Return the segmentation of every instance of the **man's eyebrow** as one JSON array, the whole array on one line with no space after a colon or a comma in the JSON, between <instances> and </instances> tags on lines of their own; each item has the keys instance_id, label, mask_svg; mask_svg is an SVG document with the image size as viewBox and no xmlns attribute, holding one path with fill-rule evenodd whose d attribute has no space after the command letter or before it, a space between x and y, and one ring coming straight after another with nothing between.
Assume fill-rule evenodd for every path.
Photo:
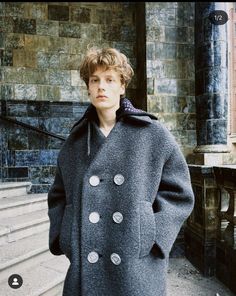
<instances>
[{"instance_id":1,"label":"man's eyebrow","mask_svg":"<svg viewBox=\"0 0 236 296\"><path fill-rule=\"evenodd\" d=\"M104 76L107 78L115 78L115 76L111 74L108 74ZM99 76L95 75L91 75L90 78L92 77L95 78L99 78Z\"/></svg>"}]
</instances>

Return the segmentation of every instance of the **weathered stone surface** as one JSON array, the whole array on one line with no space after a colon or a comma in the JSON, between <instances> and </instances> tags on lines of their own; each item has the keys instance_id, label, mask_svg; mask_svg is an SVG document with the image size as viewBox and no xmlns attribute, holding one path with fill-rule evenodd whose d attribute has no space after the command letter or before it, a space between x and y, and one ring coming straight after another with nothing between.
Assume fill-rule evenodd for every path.
<instances>
[{"instance_id":1,"label":"weathered stone surface","mask_svg":"<svg viewBox=\"0 0 236 296\"><path fill-rule=\"evenodd\" d=\"M26 68L24 72L24 77L23 81L26 85L29 84L45 84L48 80L48 73L47 71L31 69L30 68Z\"/></svg>"},{"instance_id":2,"label":"weathered stone surface","mask_svg":"<svg viewBox=\"0 0 236 296\"><path fill-rule=\"evenodd\" d=\"M183 2L179 2L176 11L176 25L179 26L184 26L193 27L194 25L194 19L195 15L194 6L194 2L185 3Z\"/></svg>"},{"instance_id":3,"label":"weathered stone surface","mask_svg":"<svg viewBox=\"0 0 236 296\"><path fill-rule=\"evenodd\" d=\"M59 101L60 99L60 93L59 86L45 85L41 85L37 86L37 98L38 100L47 101Z\"/></svg>"},{"instance_id":4,"label":"weathered stone surface","mask_svg":"<svg viewBox=\"0 0 236 296\"><path fill-rule=\"evenodd\" d=\"M48 5L48 19L51 20L65 21L69 21L69 6L52 5Z\"/></svg>"},{"instance_id":5,"label":"weathered stone surface","mask_svg":"<svg viewBox=\"0 0 236 296\"><path fill-rule=\"evenodd\" d=\"M121 40L126 41L133 42L131 41L135 42L136 34L134 26L133 28L129 26L126 26L122 25L120 35L121 33Z\"/></svg>"},{"instance_id":6,"label":"weathered stone surface","mask_svg":"<svg viewBox=\"0 0 236 296\"><path fill-rule=\"evenodd\" d=\"M3 66L13 66L13 55L12 50L0 50L0 65Z\"/></svg>"},{"instance_id":7,"label":"weathered stone surface","mask_svg":"<svg viewBox=\"0 0 236 296\"><path fill-rule=\"evenodd\" d=\"M48 47L48 38L45 36L29 35L25 35L24 38L24 43L25 49L30 50L35 50L36 52L41 51L47 51Z\"/></svg>"},{"instance_id":8,"label":"weathered stone surface","mask_svg":"<svg viewBox=\"0 0 236 296\"><path fill-rule=\"evenodd\" d=\"M35 85L23 84L15 84L14 89L15 95L15 99L18 100L35 100L37 97L37 89Z\"/></svg>"},{"instance_id":9,"label":"weathered stone surface","mask_svg":"<svg viewBox=\"0 0 236 296\"><path fill-rule=\"evenodd\" d=\"M54 85L58 85L69 86L71 84L70 77L70 71L62 70L55 70L51 69L48 71L49 75L49 84Z\"/></svg>"},{"instance_id":10,"label":"weathered stone surface","mask_svg":"<svg viewBox=\"0 0 236 296\"><path fill-rule=\"evenodd\" d=\"M28 178L28 167L16 167L18 168L13 167L9 167L8 170L8 178L12 179L13 178Z\"/></svg>"},{"instance_id":11,"label":"weathered stone surface","mask_svg":"<svg viewBox=\"0 0 236 296\"><path fill-rule=\"evenodd\" d=\"M15 33L32 34L36 34L36 20L34 19L23 19L15 18L17 19L13 19L13 32Z\"/></svg>"},{"instance_id":12,"label":"weathered stone surface","mask_svg":"<svg viewBox=\"0 0 236 296\"><path fill-rule=\"evenodd\" d=\"M71 23L61 22L59 24L59 36L62 37L79 38L81 37L81 33L80 24Z\"/></svg>"},{"instance_id":13,"label":"weathered stone surface","mask_svg":"<svg viewBox=\"0 0 236 296\"><path fill-rule=\"evenodd\" d=\"M207 3L196 4L196 22L200 29L196 31L196 84L196 100L197 122L197 128L202 130L197 130L197 135L198 145L218 145L227 143L227 120L228 82L227 63L226 59L227 53L227 26L214 26L210 21L206 13L209 13L215 9L216 4L209 2Z\"/></svg>"},{"instance_id":14,"label":"weathered stone surface","mask_svg":"<svg viewBox=\"0 0 236 296\"><path fill-rule=\"evenodd\" d=\"M0 2L0 16L5 16L5 2Z\"/></svg>"},{"instance_id":15,"label":"weathered stone surface","mask_svg":"<svg viewBox=\"0 0 236 296\"><path fill-rule=\"evenodd\" d=\"M80 91L79 87L67 86L63 87L60 87L60 91L61 99L64 101L79 101L80 97Z\"/></svg>"},{"instance_id":16,"label":"weathered stone surface","mask_svg":"<svg viewBox=\"0 0 236 296\"><path fill-rule=\"evenodd\" d=\"M164 26L160 26L156 27L151 24L148 23L146 27L146 35L147 41L154 41L165 42L165 28Z\"/></svg>"},{"instance_id":17,"label":"weathered stone surface","mask_svg":"<svg viewBox=\"0 0 236 296\"><path fill-rule=\"evenodd\" d=\"M37 20L36 25L36 31L37 35L52 36L59 36L59 22L57 21L49 21Z\"/></svg>"},{"instance_id":18,"label":"weathered stone surface","mask_svg":"<svg viewBox=\"0 0 236 296\"><path fill-rule=\"evenodd\" d=\"M79 70L72 70L71 73L71 85L74 86L85 86L85 82L80 78Z\"/></svg>"},{"instance_id":19,"label":"weathered stone surface","mask_svg":"<svg viewBox=\"0 0 236 296\"><path fill-rule=\"evenodd\" d=\"M112 26L104 28L104 29L102 36L103 39L111 41L117 41L121 40L121 28L120 26L112 25Z\"/></svg>"},{"instance_id":20,"label":"weathered stone surface","mask_svg":"<svg viewBox=\"0 0 236 296\"><path fill-rule=\"evenodd\" d=\"M15 17L23 17L24 15L24 9L25 7L24 2L5 2L5 15Z\"/></svg>"},{"instance_id":21,"label":"weathered stone surface","mask_svg":"<svg viewBox=\"0 0 236 296\"><path fill-rule=\"evenodd\" d=\"M185 59L185 60L187 59L191 61L193 63L192 61L194 56L194 45L190 44L177 44L175 45L177 49L177 58L180 59Z\"/></svg>"},{"instance_id":22,"label":"weathered stone surface","mask_svg":"<svg viewBox=\"0 0 236 296\"><path fill-rule=\"evenodd\" d=\"M24 68L20 67L16 68L10 67L6 67L4 70L4 82L7 83L23 83L24 75Z\"/></svg>"},{"instance_id":23,"label":"weathered stone surface","mask_svg":"<svg viewBox=\"0 0 236 296\"><path fill-rule=\"evenodd\" d=\"M36 68L36 52L34 51L30 51L22 49L13 49L13 66L16 67L23 67L32 68Z\"/></svg>"},{"instance_id":24,"label":"weathered stone surface","mask_svg":"<svg viewBox=\"0 0 236 296\"><path fill-rule=\"evenodd\" d=\"M0 24L1 32L12 33L13 31L13 18L8 16L3 15L5 16L0 16ZM0 9L1 10L1 6ZM1 15L1 12L0 13Z\"/></svg>"},{"instance_id":25,"label":"weathered stone surface","mask_svg":"<svg viewBox=\"0 0 236 296\"><path fill-rule=\"evenodd\" d=\"M8 149L15 150L27 150L28 148L28 141L27 132L25 131L19 132L17 134L17 129L15 132L9 134L8 137ZM19 131L19 128L18 130Z\"/></svg>"},{"instance_id":26,"label":"weathered stone surface","mask_svg":"<svg viewBox=\"0 0 236 296\"><path fill-rule=\"evenodd\" d=\"M175 12L175 8L174 7L168 8L162 8L164 9L159 8L157 11L154 7L154 9L151 9L149 6L149 10L148 8L146 15L147 22L151 24L156 27L161 26L175 26L176 20Z\"/></svg>"},{"instance_id":27,"label":"weathered stone surface","mask_svg":"<svg viewBox=\"0 0 236 296\"><path fill-rule=\"evenodd\" d=\"M90 9L81 7L80 8L72 7L71 8L71 13L70 20L73 22L86 23L90 23L91 11Z\"/></svg>"},{"instance_id":28,"label":"weathered stone surface","mask_svg":"<svg viewBox=\"0 0 236 296\"><path fill-rule=\"evenodd\" d=\"M6 49L10 49L15 48L15 49L19 48L23 48L25 46L25 42L24 37L26 37L22 34L17 34L9 33L5 35L5 47Z\"/></svg>"},{"instance_id":29,"label":"weathered stone surface","mask_svg":"<svg viewBox=\"0 0 236 296\"><path fill-rule=\"evenodd\" d=\"M155 53L156 59L161 59L165 60L176 59L177 51L177 44L167 43L155 43Z\"/></svg>"},{"instance_id":30,"label":"weathered stone surface","mask_svg":"<svg viewBox=\"0 0 236 296\"><path fill-rule=\"evenodd\" d=\"M88 40L93 40L94 43L98 42L102 40L102 29L100 25L94 24L81 24L80 28L81 32L81 39Z\"/></svg>"},{"instance_id":31,"label":"weathered stone surface","mask_svg":"<svg viewBox=\"0 0 236 296\"><path fill-rule=\"evenodd\" d=\"M195 112L194 89L195 86L194 81L195 76L194 67L194 48L193 41L194 33L193 29L194 23L194 5L187 3L162 3L158 2L152 3L145 3L146 9L146 31L147 49L146 53L147 57L147 70L148 110L157 114L160 121L164 122L167 126L175 135L184 153L189 153L194 146L196 141L196 136L194 139L195 125L195 118L193 113ZM190 137L188 134L189 129L193 132Z\"/></svg>"},{"instance_id":32,"label":"weathered stone surface","mask_svg":"<svg viewBox=\"0 0 236 296\"><path fill-rule=\"evenodd\" d=\"M59 69L60 67L60 61L59 54L57 53L48 53L39 51L38 53L37 51L37 57L36 55L37 60L37 64L38 68L47 69Z\"/></svg>"},{"instance_id":33,"label":"weathered stone surface","mask_svg":"<svg viewBox=\"0 0 236 296\"><path fill-rule=\"evenodd\" d=\"M148 78L147 81L147 91L148 95L153 95L154 93L154 79L152 78Z\"/></svg>"},{"instance_id":34,"label":"weathered stone surface","mask_svg":"<svg viewBox=\"0 0 236 296\"><path fill-rule=\"evenodd\" d=\"M1 100L12 100L14 98L13 85L8 84L2 85L1 86L0 91L1 89L0 97L1 95Z\"/></svg>"},{"instance_id":35,"label":"weathered stone surface","mask_svg":"<svg viewBox=\"0 0 236 296\"><path fill-rule=\"evenodd\" d=\"M168 42L185 43L189 42L188 41L189 36L188 33L188 28L186 27L173 27L175 28L169 27L165 27L165 40Z\"/></svg>"},{"instance_id":36,"label":"weathered stone surface","mask_svg":"<svg viewBox=\"0 0 236 296\"><path fill-rule=\"evenodd\" d=\"M33 4L30 2L25 2L25 6L24 15L25 18L30 18L37 19L46 20L48 15L48 6L47 2L41 3L37 2Z\"/></svg>"}]
</instances>

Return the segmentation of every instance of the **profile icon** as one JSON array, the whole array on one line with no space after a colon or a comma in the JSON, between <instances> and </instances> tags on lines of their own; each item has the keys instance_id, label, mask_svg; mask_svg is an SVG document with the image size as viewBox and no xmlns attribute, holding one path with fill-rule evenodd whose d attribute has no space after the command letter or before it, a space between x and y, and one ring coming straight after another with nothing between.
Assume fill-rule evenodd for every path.
<instances>
[{"instance_id":1,"label":"profile icon","mask_svg":"<svg viewBox=\"0 0 236 296\"><path fill-rule=\"evenodd\" d=\"M16 277L14 278L13 279L12 285L19 285L18 280Z\"/></svg>"},{"instance_id":2,"label":"profile icon","mask_svg":"<svg viewBox=\"0 0 236 296\"><path fill-rule=\"evenodd\" d=\"M12 274L8 279L8 283L11 288L16 289L20 288L22 286L23 282L23 280L21 276L17 274Z\"/></svg>"}]
</instances>

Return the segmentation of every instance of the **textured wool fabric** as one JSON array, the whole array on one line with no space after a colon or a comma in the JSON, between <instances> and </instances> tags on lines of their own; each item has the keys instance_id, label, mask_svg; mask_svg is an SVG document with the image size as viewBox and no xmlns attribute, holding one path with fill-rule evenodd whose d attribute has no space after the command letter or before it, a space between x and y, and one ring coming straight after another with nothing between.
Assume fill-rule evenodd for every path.
<instances>
[{"instance_id":1,"label":"textured wool fabric","mask_svg":"<svg viewBox=\"0 0 236 296\"><path fill-rule=\"evenodd\" d=\"M49 216L50 220L49 247L52 253L56 255L65 254L71 262L64 284L63 296L166 296L166 275L170 250L184 221L192 211L194 200L187 164L174 138L165 126L144 111L121 116L106 138L86 115L75 125L59 153L57 173L48 195ZM99 256L96 263L90 263L87 256L91 252L96 252ZM99 220L96 224L90 222L89 217L92 212L99 213ZM120 223L116 223L112 217L115 212L122 213L123 219ZM97 176L99 180L98 186L92 186L89 181L91 176ZM114 253L119 255L120 261L117 265L112 262L111 257ZM91 150L88 155L88 124L91 124L90 146ZM116 176L122 175L124 182L120 185L116 183Z\"/></svg>"}]
</instances>

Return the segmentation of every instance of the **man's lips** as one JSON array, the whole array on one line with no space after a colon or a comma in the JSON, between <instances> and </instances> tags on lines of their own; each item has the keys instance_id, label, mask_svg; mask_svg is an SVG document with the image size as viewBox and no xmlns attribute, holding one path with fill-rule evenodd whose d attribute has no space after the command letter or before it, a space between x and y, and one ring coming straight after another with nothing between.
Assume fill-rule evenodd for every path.
<instances>
[{"instance_id":1,"label":"man's lips","mask_svg":"<svg viewBox=\"0 0 236 296\"><path fill-rule=\"evenodd\" d=\"M95 98L106 98L108 97L104 95L100 95Z\"/></svg>"}]
</instances>

